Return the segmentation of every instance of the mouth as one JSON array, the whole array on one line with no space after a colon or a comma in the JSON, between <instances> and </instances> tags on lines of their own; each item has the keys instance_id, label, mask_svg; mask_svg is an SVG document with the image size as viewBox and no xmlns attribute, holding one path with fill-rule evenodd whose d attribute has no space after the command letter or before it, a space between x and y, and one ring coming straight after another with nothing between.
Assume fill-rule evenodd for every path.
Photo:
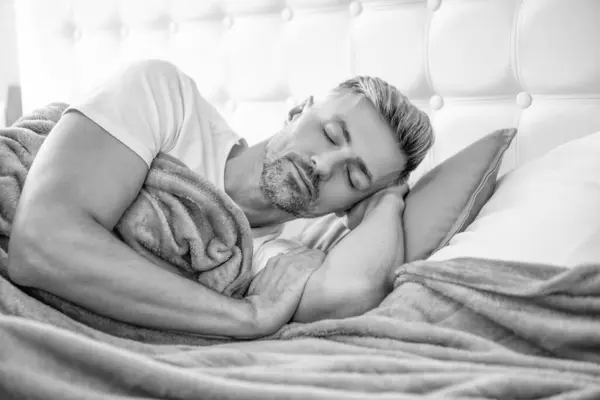
<instances>
[{"instance_id":1,"label":"mouth","mask_svg":"<svg viewBox=\"0 0 600 400\"><path fill-rule=\"evenodd\" d=\"M297 180L304 186L306 191L312 200L314 193L314 188L313 188L310 180L306 175L302 169L294 162L292 162L293 165L299 178L301 178Z\"/></svg>"}]
</instances>

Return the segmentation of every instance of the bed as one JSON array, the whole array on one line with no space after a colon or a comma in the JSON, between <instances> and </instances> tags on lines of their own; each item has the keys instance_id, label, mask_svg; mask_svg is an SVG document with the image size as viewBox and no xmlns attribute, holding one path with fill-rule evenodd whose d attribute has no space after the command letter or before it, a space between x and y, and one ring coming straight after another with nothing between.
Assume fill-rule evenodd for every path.
<instances>
[{"instance_id":1,"label":"bed","mask_svg":"<svg viewBox=\"0 0 600 400\"><path fill-rule=\"evenodd\" d=\"M288 325L266 339L243 342L207 340L204 345L143 343L84 328L75 321L48 323L56 309L28 315L25 304L8 301L18 289L3 279L0 324L0 390L6 398L95 398L352 399L475 398L600 399L600 190L600 23L600 3L595 0L172 0L15 0L23 106L25 113L55 101L73 102L117 69L138 59L153 58L170 61L189 74L236 131L252 145L278 129L287 111L310 94L320 94L342 80L360 74L380 76L396 86L430 116L436 135L436 144L410 180L416 189L421 179L450 160L475 160L486 148L472 147L496 131L515 130L491 170L482 170L482 176L493 182L468 198L469 212L445 231L444 241L399 268L394 291L375 309L360 317ZM447 186L437 190L451 197Z\"/></svg>"}]
</instances>

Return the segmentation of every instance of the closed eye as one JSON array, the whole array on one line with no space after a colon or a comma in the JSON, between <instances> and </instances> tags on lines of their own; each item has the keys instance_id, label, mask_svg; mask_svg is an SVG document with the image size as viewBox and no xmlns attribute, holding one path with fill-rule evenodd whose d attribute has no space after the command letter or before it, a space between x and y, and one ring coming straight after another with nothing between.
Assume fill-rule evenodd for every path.
<instances>
[{"instance_id":1,"label":"closed eye","mask_svg":"<svg viewBox=\"0 0 600 400\"><path fill-rule=\"evenodd\" d=\"M352 163L346 166L347 176L348 181L352 189L359 191L367 190L370 185L369 180L365 175L363 171L359 167Z\"/></svg>"},{"instance_id":2,"label":"closed eye","mask_svg":"<svg viewBox=\"0 0 600 400\"><path fill-rule=\"evenodd\" d=\"M326 130L325 125L323 125L322 128L322 132L324 136L330 143L334 145L336 144L334 140L332 140L332 139L327 132L327 128Z\"/></svg>"},{"instance_id":3,"label":"closed eye","mask_svg":"<svg viewBox=\"0 0 600 400\"><path fill-rule=\"evenodd\" d=\"M352 178L350 168L349 169L347 165L346 168L346 172L348 183L351 188L351 189L355 190L359 190L354 184L352 180Z\"/></svg>"}]
</instances>

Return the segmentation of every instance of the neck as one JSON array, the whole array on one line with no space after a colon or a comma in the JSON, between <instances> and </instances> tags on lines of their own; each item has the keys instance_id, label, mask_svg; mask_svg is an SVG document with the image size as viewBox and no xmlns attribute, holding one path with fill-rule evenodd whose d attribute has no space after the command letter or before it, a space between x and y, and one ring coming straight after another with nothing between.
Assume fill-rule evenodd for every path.
<instances>
[{"instance_id":1,"label":"neck","mask_svg":"<svg viewBox=\"0 0 600 400\"><path fill-rule=\"evenodd\" d=\"M273 206L269 199L264 195L260 189L260 182L267 140L253 146L236 153L232 152L226 162L225 169L225 191L232 199L243 211L248 219L250 226L254 228L286 222L294 218L293 216Z\"/></svg>"}]
</instances>

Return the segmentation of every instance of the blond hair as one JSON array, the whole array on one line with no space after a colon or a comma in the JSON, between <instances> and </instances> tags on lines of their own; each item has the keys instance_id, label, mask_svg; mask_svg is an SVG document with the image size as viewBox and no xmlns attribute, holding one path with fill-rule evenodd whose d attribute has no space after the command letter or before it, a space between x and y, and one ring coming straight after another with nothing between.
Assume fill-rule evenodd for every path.
<instances>
[{"instance_id":1,"label":"blond hair","mask_svg":"<svg viewBox=\"0 0 600 400\"><path fill-rule=\"evenodd\" d=\"M428 115L419 109L404 95L394 86L379 78L366 76L358 76L340 83L333 91L340 92L347 90L367 98L374 106L380 116L391 128L400 147L406 158L406 165L399 179L407 179L412 171L422 162L435 140L432 126Z\"/></svg>"}]
</instances>

